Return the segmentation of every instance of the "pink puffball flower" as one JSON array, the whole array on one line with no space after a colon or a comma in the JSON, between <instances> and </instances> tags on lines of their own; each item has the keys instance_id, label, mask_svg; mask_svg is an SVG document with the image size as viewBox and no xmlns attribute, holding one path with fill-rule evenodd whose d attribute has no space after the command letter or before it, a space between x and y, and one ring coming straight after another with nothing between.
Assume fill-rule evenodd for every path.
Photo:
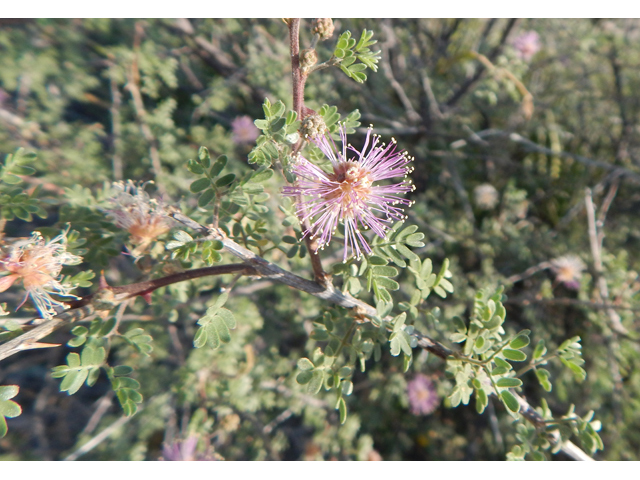
<instances>
[{"instance_id":1,"label":"pink puffball flower","mask_svg":"<svg viewBox=\"0 0 640 480\"><path fill-rule=\"evenodd\" d=\"M257 139L260 133L258 129L251 118L247 115L236 117L231 123L233 142L238 145L251 144Z\"/></svg>"},{"instance_id":2,"label":"pink puffball flower","mask_svg":"<svg viewBox=\"0 0 640 480\"><path fill-rule=\"evenodd\" d=\"M433 381L428 377L422 374L417 374L412 380L407 383L407 389L411 414L417 415L428 415L434 412L440 403L440 399L436 391Z\"/></svg>"},{"instance_id":3,"label":"pink puffball flower","mask_svg":"<svg viewBox=\"0 0 640 480\"><path fill-rule=\"evenodd\" d=\"M395 139L389 145L379 144L379 136L372 134L372 126L368 129L363 150L359 151L347 143L345 126L341 124L339 130L342 146L340 151L328 134L310 139L332 163L332 172L326 172L302 156L297 157L291 168L297 179L294 185L283 188L283 196L311 197L298 203L298 216L304 221L310 220L311 225L302 236L319 237L318 250L330 243L339 223L344 225L344 262L352 253L358 258L372 251L361 231L369 229L384 239L391 221L406 219L403 206L411 206L413 202L398 196L416 189L406 177L414 169L408 165L413 159L408 157L405 151L396 151ZM374 185L375 182L396 177L405 177L401 183L386 185Z\"/></svg>"},{"instance_id":4,"label":"pink puffball flower","mask_svg":"<svg viewBox=\"0 0 640 480\"><path fill-rule=\"evenodd\" d=\"M198 437L192 435L183 441L177 441L171 444L164 444L161 460L168 461L215 461L219 459L215 454L207 453L198 453L196 449L198 441Z\"/></svg>"},{"instance_id":5,"label":"pink puffball flower","mask_svg":"<svg viewBox=\"0 0 640 480\"><path fill-rule=\"evenodd\" d=\"M57 314L55 307L67 307L64 303L51 297L51 294L74 297L69 291L73 287L60 283L60 275L63 265L73 265L82 262L82 257L66 252L67 242L66 231L46 243L40 232L33 232L32 237L28 239L17 241L9 247L8 253L0 258L0 275L6 274L0 277L0 292L4 292L16 282L21 281L27 293L20 307L29 296L44 319L48 319Z\"/></svg>"},{"instance_id":6,"label":"pink puffball flower","mask_svg":"<svg viewBox=\"0 0 640 480\"><path fill-rule=\"evenodd\" d=\"M541 44L539 34L534 31L527 31L514 38L511 43L512 46L516 51L517 56L527 62L541 49Z\"/></svg>"}]
</instances>

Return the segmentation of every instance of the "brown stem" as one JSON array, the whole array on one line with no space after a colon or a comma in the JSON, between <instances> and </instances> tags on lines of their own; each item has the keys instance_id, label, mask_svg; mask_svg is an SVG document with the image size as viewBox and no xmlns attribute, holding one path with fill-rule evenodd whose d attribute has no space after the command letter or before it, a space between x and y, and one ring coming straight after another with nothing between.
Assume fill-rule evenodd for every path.
<instances>
[{"instance_id":1,"label":"brown stem","mask_svg":"<svg viewBox=\"0 0 640 480\"><path fill-rule=\"evenodd\" d=\"M20 351L57 346L57 345L38 343L38 341L64 325L75 322L112 308L133 297L140 295L145 295L161 287L183 281L207 276L234 273L253 275L258 273L257 269L247 264L230 264L201 268L179 273L152 280L124 286L104 287L95 293L72 302L68 302L70 309L52 318L45 321L31 330L27 331L19 336L0 345L0 361ZM102 301L104 297L108 298L107 302Z\"/></svg>"},{"instance_id":2,"label":"brown stem","mask_svg":"<svg viewBox=\"0 0 640 480\"><path fill-rule=\"evenodd\" d=\"M299 54L299 33L300 19L292 19L288 22L291 58L293 93L293 109L301 120L306 112L304 104L304 90L307 77L307 74L303 73L300 67ZM317 252L318 248L318 244L317 239L312 239L308 234L304 240L310 257L315 279L323 286L328 285L331 281L330 276L325 273L322 266L321 260ZM310 231L311 226L308 219L305 220L301 214L301 209L297 208L298 216L300 222L305 232ZM295 154L302 148L304 140L302 138L293 150ZM296 198L296 205L299 207L302 203L302 198L299 194Z\"/></svg>"},{"instance_id":3,"label":"brown stem","mask_svg":"<svg viewBox=\"0 0 640 480\"><path fill-rule=\"evenodd\" d=\"M109 286L108 289L115 295L124 299L148 294L159 288L184 281L202 277L227 274L231 273L254 274L258 273L251 265L244 264L232 264L222 265L200 268L178 273L155 279L122 286ZM75 301L67 302L70 308L77 308L89 304L96 294L92 294Z\"/></svg>"}]
</instances>

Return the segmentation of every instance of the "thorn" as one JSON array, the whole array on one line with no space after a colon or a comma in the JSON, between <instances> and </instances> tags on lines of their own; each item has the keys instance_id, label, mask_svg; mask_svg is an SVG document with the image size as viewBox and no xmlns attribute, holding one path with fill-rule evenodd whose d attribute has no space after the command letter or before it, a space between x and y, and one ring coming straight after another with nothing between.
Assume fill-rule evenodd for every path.
<instances>
[{"instance_id":1,"label":"thorn","mask_svg":"<svg viewBox=\"0 0 640 480\"><path fill-rule=\"evenodd\" d=\"M26 343L20 346L19 347L20 350L26 350L44 348L49 348L58 347L62 345L60 344L53 344L47 343L35 342L33 343Z\"/></svg>"},{"instance_id":2,"label":"thorn","mask_svg":"<svg viewBox=\"0 0 640 480\"><path fill-rule=\"evenodd\" d=\"M107 289L111 287L108 284L104 275L104 270L101 270L101 272L99 282L99 288L102 289Z\"/></svg>"}]
</instances>

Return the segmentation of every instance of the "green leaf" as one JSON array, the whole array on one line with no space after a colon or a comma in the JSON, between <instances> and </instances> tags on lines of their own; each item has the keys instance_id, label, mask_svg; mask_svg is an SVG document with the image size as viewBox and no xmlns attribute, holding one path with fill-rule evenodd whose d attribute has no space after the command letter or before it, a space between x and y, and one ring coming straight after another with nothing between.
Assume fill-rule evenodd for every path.
<instances>
[{"instance_id":1,"label":"green leaf","mask_svg":"<svg viewBox=\"0 0 640 480\"><path fill-rule=\"evenodd\" d=\"M523 348L528 345L529 345L530 341L530 340L528 336L529 335L521 334L514 339L510 341L509 346L513 349L519 350L519 349Z\"/></svg>"},{"instance_id":2,"label":"green leaf","mask_svg":"<svg viewBox=\"0 0 640 480\"><path fill-rule=\"evenodd\" d=\"M545 355L547 351L544 340L540 340L536 346L535 348L532 356L533 360L537 360Z\"/></svg>"},{"instance_id":3,"label":"green leaf","mask_svg":"<svg viewBox=\"0 0 640 480\"><path fill-rule=\"evenodd\" d=\"M494 362L495 362L497 366L505 368L508 371L512 369L512 368L511 364L503 359L498 357L494 357Z\"/></svg>"},{"instance_id":4,"label":"green leaf","mask_svg":"<svg viewBox=\"0 0 640 480\"><path fill-rule=\"evenodd\" d=\"M274 171L268 168L261 168L253 174L249 181L252 183L262 183L268 180L273 176L274 172Z\"/></svg>"},{"instance_id":5,"label":"green leaf","mask_svg":"<svg viewBox=\"0 0 640 480\"><path fill-rule=\"evenodd\" d=\"M306 370L301 372L296 376L296 380L298 384L303 385L308 384L311 380L313 377L313 371L311 370Z\"/></svg>"},{"instance_id":6,"label":"green leaf","mask_svg":"<svg viewBox=\"0 0 640 480\"><path fill-rule=\"evenodd\" d=\"M19 416L22 412L22 407L12 400L10 399L17 395L20 388L16 385L4 385L0 387L0 438L4 437L7 433L7 423L6 418L13 418Z\"/></svg>"},{"instance_id":7,"label":"green leaf","mask_svg":"<svg viewBox=\"0 0 640 480\"><path fill-rule=\"evenodd\" d=\"M307 392L311 394L317 394L320 390L323 384L324 379L324 375L322 370L315 370L312 372L312 376L307 386ZM305 373L304 371L300 373Z\"/></svg>"},{"instance_id":8,"label":"green leaf","mask_svg":"<svg viewBox=\"0 0 640 480\"><path fill-rule=\"evenodd\" d=\"M313 363L307 358L300 358L297 363L297 365L299 369L304 371L308 370L312 370L314 367Z\"/></svg>"},{"instance_id":9,"label":"green leaf","mask_svg":"<svg viewBox=\"0 0 640 480\"><path fill-rule=\"evenodd\" d=\"M401 243L397 243L395 246L398 253L399 253L409 260L411 262L416 262L420 260L418 256L408 248L404 245Z\"/></svg>"},{"instance_id":10,"label":"green leaf","mask_svg":"<svg viewBox=\"0 0 640 480\"><path fill-rule=\"evenodd\" d=\"M368 257L367 256L367 260L371 265L376 266L383 266L388 264L387 260L379 256L375 255L372 255Z\"/></svg>"},{"instance_id":11,"label":"green leaf","mask_svg":"<svg viewBox=\"0 0 640 480\"><path fill-rule=\"evenodd\" d=\"M506 390L500 393L500 397L505 405L510 411L515 413L519 412L520 406L517 400L513 394L510 391Z\"/></svg>"},{"instance_id":12,"label":"green leaf","mask_svg":"<svg viewBox=\"0 0 640 480\"><path fill-rule=\"evenodd\" d=\"M343 424L346 422L347 416L347 410L346 403L343 397L340 397L338 404L339 413L340 417L340 423Z\"/></svg>"},{"instance_id":13,"label":"green leaf","mask_svg":"<svg viewBox=\"0 0 640 480\"><path fill-rule=\"evenodd\" d=\"M206 189L199 198L198 201L198 205L200 208L204 208L210 204L215 197L215 192L211 189Z\"/></svg>"},{"instance_id":14,"label":"green leaf","mask_svg":"<svg viewBox=\"0 0 640 480\"><path fill-rule=\"evenodd\" d=\"M482 414L484 410L488 404L488 398L485 391L482 389L476 389L475 392L476 406L476 410L478 414Z\"/></svg>"},{"instance_id":15,"label":"green leaf","mask_svg":"<svg viewBox=\"0 0 640 480\"><path fill-rule=\"evenodd\" d=\"M506 374L506 373L511 370L501 366L497 366L491 370L491 375L495 377L496 376L498 376Z\"/></svg>"},{"instance_id":16,"label":"green leaf","mask_svg":"<svg viewBox=\"0 0 640 480\"><path fill-rule=\"evenodd\" d=\"M508 360L520 362L525 361L527 357L526 354L518 350L509 349L505 349L501 351L503 352L502 353Z\"/></svg>"},{"instance_id":17,"label":"green leaf","mask_svg":"<svg viewBox=\"0 0 640 480\"><path fill-rule=\"evenodd\" d=\"M198 179L191 183L190 187L190 191L193 193L197 193L204 190L212 185L208 178L205 177L203 178Z\"/></svg>"},{"instance_id":18,"label":"green leaf","mask_svg":"<svg viewBox=\"0 0 640 480\"><path fill-rule=\"evenodd\" d=\"M373 266L371 270L375 276L392 277L398 275L398 271L395 267L387 266Z\"/></svg>"},{"instance_id":19,"label":"green leaf","mask_svg":"<svg viewBox=\"0 0 640 480\"><path fill-rule=\"evenodd\" d=\"M399 283L392 279L385 277L379 277L375 280L378 286L394 291L398 290L400 287Z\"/></svg>"},{"instance_id":20,"label":"green leaf","mask_svg":"<svg viewBox=\"0 0 640 480\"><path fill-rule=\"evenodd\" d=\"M216 187L225 187L232 183L235 179L236 175L232 173L230 173L218 179L217 179L215 183Z\"/></svg>"},{"instance_id":21,"label":"green leaf","mask_svg":"<svg viewBox=\"0 0 640 480\"><path fill-rule=\"evenodd\" d=\"M209 168L210 162L210 156L209 152L207 148L203 146L201 146L198 151L198 158L203 166L205 168Z\"/></svg>"},{"instance_id":22,"label":"green leaf","mask_svg":"<svg viewBox=\"0 0 640 480\"><path fill-rule=\"evenodd\" d=\"M545 369L538 368L535 372L538 380L543 389L548 392L552 392L552 385L549 380L550 372Z\"/></svg>"},{"instance_id":23,"label":"green leaf","mask_svg":"<svg viewBox=\"0 0 640 480\"><path fill-rule=\"evenodd\" d=\"M390 342L390 351L393 356L398 356L401 351L408 356L412 356L412 348L410 344L410 336L403 330L399 330L391 334L389 342Z\"/></svg>"},{"instance_id":24,"label":"green leaf","mask_svg":"<svg viewBox=\"0 0 640 480\"><path fill-rule=\"evenodd\" d=\"M518 387L522 385L522 381L520 379L514 378L501 378L497 380L496 385L499 387L509 388L513 388Z\"/></svg>"},{"instance_id":25,"label":"green leaf","mask_svg":"<svg viewBox=\"0 0 640 480\"><path fill-rule=\"evenodd\" d=\"M113 374L116 376L121 376L128 375L133 372L133 368L129 366L123 365L119 366L113 367Z\"/></svg>"},{"instance_id":26,"label":"green leaf","mask_svg":"<svg viewBox=\"0 0 640 480\"><path fill-rule=\"evenodd\" d=\"M5 418L13 418L19 416L22 412L20 405L10 399L15 397L19 391L19 387L14 385L8 385L4 386L0 386L0 438L4 437L8 430L7 424Z\"/></svg>"},{"instance_id":27,"label":"green leaf","mask_svg":"<svg viewBox=\"0 0 640 480\"><path fill-rule=\"evenodd\" d=\"M205 315L197 322L201 326L194 337L194 348L202 348L207 343L214 349L218 348L221 344L230 342L231 338L230 331L236 328L236 321L234 315L230 310L221 307L226 301L228 294L226 293L219 296L213 306L209 307Z\"/></svg>"},{"instance_id":28,"label":"green leaf","mask_svg":"<svg viewBox=\"0 0 640 480\"><path fill-rule=\"evenodd\" d=\"M217 158L210 171L209 174L211 178L215 178L223 170L227 163L227 157L224 155L222 155Z\"/></svg>"}]
</instances>

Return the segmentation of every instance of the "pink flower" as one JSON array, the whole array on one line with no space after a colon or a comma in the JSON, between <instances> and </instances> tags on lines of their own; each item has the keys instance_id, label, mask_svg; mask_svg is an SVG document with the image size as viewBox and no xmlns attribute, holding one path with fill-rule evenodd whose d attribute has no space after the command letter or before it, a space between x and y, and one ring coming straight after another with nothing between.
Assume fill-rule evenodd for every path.
<instances>
[{"instance_id":1,"label":"pink flower","mask_svg":"<svg viewBox=\"0 0 640 480\"><path fill-rule=\"evenodd\" d=\"M414 169L408 166L412 159L407 157L406 151L396 151L395 139L387 146L378 144L380 136L372 135L372 126L368 130L363 150L359 151L347 144L345 128L342 124L339 131L343 148L339 151L331 138L325 135L311 139L331 162L333 171L326 172L300 155L291 168L297 177L296 184L283 188L283 196L306 196L312 198L299 202L298 215L312 221L309 229L304 232L304 236L319 237L318 249L328 245L340 222L344 225L344 262L352 252L359 259L363 252L370 255L371 249L359 228L370 229L383 239L392 220L405 220L404 208L397 205L411 206L413 202L398 196L416 189L409 180L389 185L372 185L377 181L406 176ZM356 155L348 158L347 150ZM378 218L375 214L380 214L385 218Z\"/></svg>"},{"instance_id":2,"label":"pink flower","mask_svg":"<svg viewBox=\"0 0 640 480\"><path fill-rule=\"evenodd\" d=\"M252 144L256 140L260 133L258 129L251 118L247 115L236 117L231 124L233 134L232 136L234 143L239 145L246 144Z\"/></svg>"},{"instance_id":3,"label":"pink flower","mask_svg":"<svg viewBox=\"0 0 640 480\"><path fill-rule=\"evenodd\" d=\"M210 452L200 453L196 452L198 437L192 435L183 441L177 441L171 444L165 444L163 448L163 452L161 460L170 461L214 461L220 459Z\"/></svg>"},{"instance_id":4,"label":"pink flower","mask_svg":"<svg viewBox=\"0 0 640 480\"><path fill-rule=\"evenodd\" d=\"M5 291L16 282L21 281L27 293L21 306L29 295L43 318L50 318L57 314L54 306L66 307L64 303L51 297L51 294L75 297L68 292L72 287L62 284L59 280L60 273L63 265L73 265L81 262L83 258L66 252L66 232L59 235L47 243L39 232L33 232L31 239L17 241L11 245L7 254L0 258L0 275L4 272L5 276L0 276L0 292Z\"/></svg>"},{"instance_id":5,"label":"pink flower","mask_svg":"<svg viewBox=\"0 0 640 480\"><path fill-rule=\"evenodd\" d=\"M408 382L407 389L411 413L415 415L428 415L434 412L440 403L440 399L436 391L433 381L428 377L422 374L417 374L414 379Z\"/></svg>"},{"instance_id":6,"label":"pink flower","mask_svg":"<svg viewBox=\"0 0 640 480\"><path fill-rule=\"evenodd\" d=\"M534 31L527 31L516 37L512 40L511 45L516 51L518 57L526 61L530 61L531 59L541 48L540 38L538 33Z\"/></svg>"}]
</instances>

